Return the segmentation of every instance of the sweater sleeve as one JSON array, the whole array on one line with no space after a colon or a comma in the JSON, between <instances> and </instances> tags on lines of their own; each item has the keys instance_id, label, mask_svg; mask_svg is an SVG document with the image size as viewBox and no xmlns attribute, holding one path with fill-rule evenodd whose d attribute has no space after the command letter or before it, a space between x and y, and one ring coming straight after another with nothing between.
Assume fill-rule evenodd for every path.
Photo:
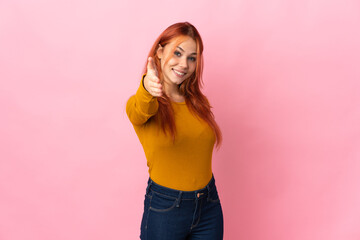
<instances>
[{"instance_id":1,"label":"sweater sleeve","mask_svg":"<svg viewBox=\"0 0 360 240\"><path fill-rule=\"evenodd\" d=\"M135 95L131 96L127 102L126 109L127 114L131 123L135 125L141 125L147 122L148 119L157 113L158 109L158 103L157 98L151 95L145 88L143 84L144 76L145 78L146 74L144 74L140 83L140 85Z\"/></svg>"}]
</instances>

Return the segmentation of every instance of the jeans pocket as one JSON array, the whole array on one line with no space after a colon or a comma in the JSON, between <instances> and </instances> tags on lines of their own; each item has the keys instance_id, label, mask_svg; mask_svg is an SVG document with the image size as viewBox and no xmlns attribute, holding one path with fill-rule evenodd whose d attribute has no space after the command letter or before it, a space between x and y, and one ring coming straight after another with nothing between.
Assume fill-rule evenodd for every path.
<instances>
[{"instance_id":1,"label":"jeans pocket","mask_svg":"<svg viewBox=\"0 0 360 240\"><path fill-rule=\"evenodd\" d=\"M156 212L166 212L171 210L175 207L177 202L177 198L169 196L159 193L152 191L151 192L151 198L150 207L149 209Z\"/></svg>"},{"instance_id":2,"label":"jeans pocket","mask_svg":"<svg viewBox=\"0 0 360 240\"><path fill-rule=\"evenodd\" d=\"M220 200L216 187L214 187L209 191L208 195L209 193L208 201L211 202L217 203L221 201Z\"/></svg>"}]
</instances>

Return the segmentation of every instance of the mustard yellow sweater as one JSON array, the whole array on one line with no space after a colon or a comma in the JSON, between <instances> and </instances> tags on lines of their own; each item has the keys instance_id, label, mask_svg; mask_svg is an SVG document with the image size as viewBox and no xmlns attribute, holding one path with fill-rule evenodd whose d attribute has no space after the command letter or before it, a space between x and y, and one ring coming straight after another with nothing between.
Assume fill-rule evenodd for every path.
<instances>
[{"instance_id":1,"label":"mustard yellow sweater","mask_svg":"<svg viewBox=\"0 0 360 240\"><path fill-rule=\"evenodd\" d=\"M165 135L160 126L153 116L157 115L158 105L157 98L152 96L144 87L141 80L140 86L135 95L131 96L127 102L126 111L129 118L143 147L147 160L150 178L156 183L169 188L185 191L193 191L205 187L212 177L212 154L215 141L215 135L213 131L207 123L194 115L190 112L185 102L171 102L174 112L176 130L175 141L172 141L170 134Z\"/></svg>"}]
</instances>

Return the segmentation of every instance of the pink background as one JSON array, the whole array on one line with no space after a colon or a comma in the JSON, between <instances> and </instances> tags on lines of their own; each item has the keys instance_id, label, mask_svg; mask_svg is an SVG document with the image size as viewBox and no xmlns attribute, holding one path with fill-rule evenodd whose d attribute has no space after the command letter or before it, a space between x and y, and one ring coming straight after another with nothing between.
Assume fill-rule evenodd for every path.
<instances>
[{"instance_id":1,"label":"pink background","mask_svg":"<svg viewBox=\"0 0 360 240\"><path fill-rule=\"evenodd\" d=\"M224 140L222 148L214 152L213 169L223 206L225 225L225 240L360 240L360 34L360 2L356 0L320 0L290 1L286 0L166 1L82 1L78 0L54 1L37 0L27 1L0 1L0 240L59 240L138 239L146 184L148 175L144 153L125 112L126 101L137 89L147 54L156 37L168 26L179 21L188 21L194 24L202 35L205 46L204 91L212 103L215 116L223 132Z\"/></svg>"}]
</instances>

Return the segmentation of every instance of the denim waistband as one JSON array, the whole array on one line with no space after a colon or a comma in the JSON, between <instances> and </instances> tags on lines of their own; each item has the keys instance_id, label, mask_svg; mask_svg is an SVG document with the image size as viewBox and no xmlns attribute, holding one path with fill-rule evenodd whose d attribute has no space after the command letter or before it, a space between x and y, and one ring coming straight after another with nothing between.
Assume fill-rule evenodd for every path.
<instances>
[{"instance_id":1,"label":"denim waistband","mask_svg":"<svg viewBox=\"0 0 360 240\"><path fill-rule=\"evenodd\" d=\"M212 177L208 184L203 188L198 190L192 191L185 191L177 190L165 187L156 183L149 177L148 184L146 191L147 194L151 188L154 191L158 193L164 194L168 196L171 196L176 198L179 197L182 199L194 199L199 198L202 196L207 196L209 192L213 190L215 186L215 179L213 174L212 173Z\"/></svg>"}]
</instances>

